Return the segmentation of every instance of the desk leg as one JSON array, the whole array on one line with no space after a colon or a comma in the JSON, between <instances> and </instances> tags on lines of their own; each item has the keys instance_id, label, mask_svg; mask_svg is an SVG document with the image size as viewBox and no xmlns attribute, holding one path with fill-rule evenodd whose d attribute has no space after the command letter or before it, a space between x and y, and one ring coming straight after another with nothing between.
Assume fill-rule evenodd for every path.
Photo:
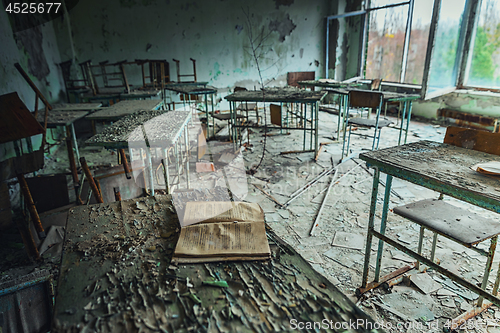
<instances>
[{"instance_id":1,"label":"desk leg","mask_svg":"<svg viewBox=\"0 0 500 333\"><path fill-rule=\"evenodd\" d=\"M304 111L303 126L304 130L303 131L303 150L306 150L306 145L307 127L307 104L304 104Z\"/></svg>"},{"instance_id":2,"label":"desk leg","mask_svg":"<svg viewBox=\"0 0 500 333\"><path fill-rule=\"evenodd\" d=\"M314 112L316 120L315 121L315 155L319 154L318 153L319 147L319 108L319 102L317 102L313 104L313 105L315 109L315 112Z\"/></svg>"},{"instance_id":3,"label":"desk leg","mask_svg":"<svg viewBox=\"0 0 500 333\"><path fill-rule=\"evenodd\" d=\"M342 111L343 113L343 95L339 95L339 110L338 117L337 134L337 140L341 139L340 138L340 125L342 121L343 123Z\"/></svg>"},{"instance_id":4,"label":"desk leg","mask_svg":"<svg viewBox=\"0 0 500 333\"><path fill-rule=\"evenodd\" d=\"M190 183L189 166L189 135L187 125L184 129L185 149L186 149L185 156L186 161L185 168L187 185L187 189L191 188L190 187ZM215 138L215 134L214 132L214 136Z\"/></svg>"},{"instance_id":5,"label":"desk leg","mask_svg":"<svg viewBox=\"0 0 500 333\"><path fill-rule=\"evenodd\" d=\"M374 230L374 223L376 208L380 171L375 167L374 174L371 202L368 227L365 254L364 266L362 284L361 288L365 288L367 284L369 267L371 249L373 236L372 233ZM344 138L345 140L345 133Z\"/></svg>"},{"instance_id":6,"label":"desk leg","mask_svg":"<svg viewBox=\"0 0 500 333\"><path fill-rule=\"evenodd\" d=\"M487 286L490 273L497 244L498 236L494 236L491 240L490 248L489 249L487 262L485 270L483 277L483 280L481 285L481 289L485 290ZM483 297L479 297L477 304L477 307L481 307L483 302ZM494 295L496 295L496 291L494 291Z\"/></svg>"},{"instance_id":7,"label":"desk leg","mask_svg":"<svg viewBox=\"0 0 500 333\"><path fill-rule=\"evenodd\" d=\"M153 196L155 195L154 188L154 181L152 160L151 155L150 148L148 147L146 147L146 154L148 166L148 173L150 184L151 196Z\"/></svg>"},{"instance_id":8,"label":"desk leg","mask_svg":"<svg viewBox=\"0 0 500 333\"><path fill-rule=\"evenodd\" d=\"M73 123L70 125L70 129L72 137L73 144L75 151L76 157L79 162L80 159L79 150L77 141L76 136L76 135Z\"/></svg>"},{"instance_id":9,"label":"desk leg","mask_svg":"<svg viewBox=\"0 0 500 333\"><path fill-rule=\"evenodd\" d=\"M398 145L402 144L401 143L402 132L404 131L404 127L406 114L407 110L407 104L405 101L403 104L403 111L402 115L400 131L398 141ZM406 143L406 138L405 141Z\"/></svg>"},{"instance_id":10,"label":"desk leg","mask_svg":"<svg viewBox=\"0 0 500 333\"><path fill-rule=\"evenodd\" d=\"M162 164L164 172L164 178L166 189L166 194L171 194L169 184L169 179L168 160L168 150L166 149L163 150L164 156L164 157L162 160Z\"/></svg>"},{"instance_id":11,"label":"desk leg","mask_svg":"<svg viewBox=\"0 0 500 333\"><path fill-rule=\"evenodd\" d=\"M345 158L344 157L345 143L347 126L348 126L349 113L349 109L347 106L346 111L344 116L343 133L343 141L342 154L341 159ZM349 151L347 151L346 156L349 154ZM349 149L349 147L346 148Z\"/></svg>"},{"instance_id":12,"label":"desk leg","mask_svg":"<svg viewBox=\"0 0 500 333\"><path fill-rule=\"evenodd\" d=\"M383 99L381 99L379 106L377 110L376 117L375 129L373 141L372 146L372 151L376 149L374 148L376 147L378 150L379 140L379 139L377 140L377 137L380 138L380 136L376 134L382 130L378 127L380 115L382 109L383 103ZM375 146L375 142L377 141L377 145ZM368 112L370 112L369 110Z\"/></svg>"},{"instance_id":13,"label":"desk leg","mask_svg":"<svg viewBox=\"0 0 500 333\"><path fill-rule=\"evenodd\" d=\"M407 140L407 138L410 122L411 118L412 106L412 101L405 102L409 104L408 107L407 124L405 134L404 144L406 144Z\"/></svg>"},{"instance_id":14,"label":"desk leg","mask_svg":"<svg viewBox=\"0 0 500 333\"><path fill-rule=\"evenodd\" d=\"M381 222L380 233L383 235L385 235L387 217L388 211L388 207L390 198L393 176L387 175L385 191L383 207ZM383 240L379 240L377 255L377 260L376 264L375 277L374 281L377 282L379 281L381 263L383 251Z\"/></svg>"}]
</instances>

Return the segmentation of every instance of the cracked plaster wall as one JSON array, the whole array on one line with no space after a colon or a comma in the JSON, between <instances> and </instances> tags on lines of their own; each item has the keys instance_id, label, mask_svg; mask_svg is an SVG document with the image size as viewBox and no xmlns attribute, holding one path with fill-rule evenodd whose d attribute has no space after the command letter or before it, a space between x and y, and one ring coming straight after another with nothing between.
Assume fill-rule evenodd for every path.
<instances>
[{"instance_id":1,"label":"cracked plaster wall","mask_svg":"<svg viewBox=\"0 0 500 333\"><path fill-rule=\"evenodd\" d=\"M16 92L27 106L29 110L33 111L35 102L35 94L28 84L14 66L17 61L26 72L50 103L58 101L64 97L64 83L59 69L57 63L61 62L55 33L52 21L36 27L18 32L14 32L6 12L2 10L0 13L0 95Z\"/></svg>"},{"instance_id":2,"label":"cracked plaster wall","mask_svg":"<svg viewBox=\"0 0 500 333\"><path fill-rule=\"evenodd\" d=\"M236 0L214 1L115 0L103 1L88 0L79 2L69 13L74 51L78 61L92 60L94 64L104 60L115 61L141 59L165 59L169 61L171 78L177 80L176 68L172 58L180 60L181 74L192 73L190 58L196 59L198 81L206 81L219 89L219 96L223 97L236 85L252 89L259 86L259 77L253 57L249 53L249 28L242 8L249 9L254 39L261 31L265 35L270 32L269 38L263 43L263 53L260 62L264 84L271 86L282 86L286 84L286 73L292 71L316 71L316 78L324 77L324 45L325 31L324 24L331 1L281 0L260 0L252 2ZM62 60L71 59L73 50L68 42L67 24L59 19L56 23L56 32L61 40L60 52ZM132 84L141 84L140 68L129 66L126 70Z\"/></svg>"},{"instance_id":3,"label":"cracked plaster wall","mask_svg":"<svg viewBox=\"0 0 500 333\"><path fill-rule=\"evenodd\" d=\"M435 119L437 118L437 110L443 108L459 111L472 114L476 114L496 118L500 118L500 94L496 93L462 90L457 90L457 91L425 101L418 101L414 103L412 114L418 115L426 118Z\"/></svg>"}]
</instances>

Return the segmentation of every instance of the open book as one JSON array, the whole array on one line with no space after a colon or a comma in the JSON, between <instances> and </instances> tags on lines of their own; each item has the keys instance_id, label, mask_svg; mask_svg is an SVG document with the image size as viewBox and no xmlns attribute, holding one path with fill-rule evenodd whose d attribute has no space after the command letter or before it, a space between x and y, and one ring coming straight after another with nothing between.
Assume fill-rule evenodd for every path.
<instances>
[{"instance_id":1,"label":"open book","mask_svg":"<svg viewBox=\"0 0 500 333\"><path fill-rule=\"evenodd\" d=\"M270 250L265 229L264 214L260 206L256 203L234 202L187 202L184 216L181 222L181 233L172 259L172 263L193 263L223 261L256 260L265 260L270 258Z\"/></svg>"}]
</instances>

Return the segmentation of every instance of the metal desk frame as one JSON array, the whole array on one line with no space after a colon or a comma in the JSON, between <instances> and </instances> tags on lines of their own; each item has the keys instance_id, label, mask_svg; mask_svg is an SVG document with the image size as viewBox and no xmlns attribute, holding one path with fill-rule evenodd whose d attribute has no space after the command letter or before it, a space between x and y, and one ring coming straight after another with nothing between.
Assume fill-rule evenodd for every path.
<instances>
[{"instance_id":1,"label":"metal desk frame","mask_svg":"<svg viewBox=\"0 0 500 333\"><path fill-rule=\"evenodd\" d=\"M367 162L367 166L375 169L372 192L365 255L362 284L360 289L361 293L380 284L380 271L383 249L383 243L385 242L403 252L416 259L420 262L439 272L465 287L495 304L500 306L500 299L494 295L498 289L500 274L496 279L492 294L446 269L395 241L385 235L388 207L391 192L392 178L396 177L410 182L442 193L485 209L500 213L500 201L485 193L472 192L463 186L459 186L447 183L437 175L433 178L419 175L419 171L401 165L396 165L378 159L369 155L382 151L362 153L359 158ZM395 153L403 148L410 152L416 147L418 153L426 153L426 149L438 146L448 149L452 147L458 151L451 152L454 156L458 156L463 151L464 155L476 154L480 156L490 155L493 160L496 156L462 148L455 147L428 141L421 141L412 144L384 149L386 153L392 149ZM375 231L374 224L380 175L381 171L387 175L386 186L382 211L380 231ZM373 236L379 239L374 282L367 284L370 262L370 255ZM500 273L500 266L498 272Z\"/></svg>"},{"instance_id":2,"label":"metal desk frame","mask_svg":"<svg viewBox=\"0 0 500 333\"><path fill-rule=\"evenodd\" d=\"M399 102L403 105L402 112L401 125L398 129L399 129L398 145L401 145L402 133L405 132L404 140L403 143L406 144L411 117L412 107L413 100L419 99L421 95L390 92L384 91L372 91L375 93L383 93L382 101L377 110L376 116L377 118L377 124L375 128L374 141L373 139L372 150L375 148L375 141L377 136L378 126L378 121L384 104L391 102ZM346 129L348 125L350 108L349 91L356 90L361 90L352 88L333 89L325 89L340 95L339 107L339 122L337 132L338 134L340 130L340 119L342 113L343 131L343 141L345 144ZM370 90L362 90L366 92L373 92ZM344 157L344 148L343 150L342 157ZM378 150L378 143L377 148Z\"/></svg>"},{"instance_id":3,"label":"metal desk frame","mask_svg":"<svg viewBox=\"0 0 500 333\"><path fill-rule=\"evenodd\" d=\"M184 108L188 105L193 104L189 102L186 104L186 95L190 102L190 95L204 96L204 101L205 113L207 124L207 135L210 139L209 124L209 115L214 115L214 96L217 92L217 89L214 87L207 86L207 82L181 82L177 83L169 83L165 85L165 90L171 91L169 93L175 92L184 95L183 104ZM215 120L212 116L212 138L216 137L215 136ZM210 95L210 104L208 101L208 95ZM209 113L209 103L211 106L211 110ZM198 87L199 90L193 87ZM175 104L174 107L175 110Z\"/></svg>"},{"instance_id":4,"label":"metal desk frame","mask_svg":"<svg viewBox=\"0 0 500 333\"><path fill-rule=\"evenodd\" d=\"M266 103L280 103L281 112L281 126L276 128L282 131L299 130L303 130L303 152L313 152L317 155L319 148L318 128L319 122L319 102L326 96L326 92L310 92L302 91L296 92L298 96L293 96L293 94L287 95L285 90L283 90L284 94L280 96L280 91L272 91L263 92L261 91L238 91L224 98L230 103L231 125L230 135L233 143L236 143L240 137L240 128L266 128L267 124L263 126L259 125L248 125L238 124L237 119L239 119L237 114L238 110L236 103L251 102L257 103L257 110L259 107L258 103L263 103L265 112ZM310 133L310 145L309 150L306 150L306 134L308 130ZM302 122L302 126L292 127L289 126L294 120ZM283 110L285 110L285 116L283 120ZM288 116L291 115L290 122ZM282 125L284 120L285 126ZM306 126L310 123L310 127Z\"/></svg>"}]
</instances>

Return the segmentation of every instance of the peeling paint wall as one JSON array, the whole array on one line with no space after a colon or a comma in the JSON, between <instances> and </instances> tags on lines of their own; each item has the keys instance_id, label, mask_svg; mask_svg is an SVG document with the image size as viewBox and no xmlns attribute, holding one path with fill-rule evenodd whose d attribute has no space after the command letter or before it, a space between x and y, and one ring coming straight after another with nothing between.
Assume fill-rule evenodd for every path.
<instances>
[{"instance_id":1,"label":"peeling paint wall","mask_svg":"<svg viewBox=\"0 0 500 333\"><path fill-rule=\"evenodd\" d=\"M198 81L206 81L220 89L222 97L236 85L249 88L260 87L259 78L249 39L250 25L255 44L259 44L259 36L267 36L257 53L264 83L270 86L282 86L286 84L286 74L290 71L316 71L316 78L324 77L324 52L325 20L330 4L328 0L311 2L304 0L260 0L251 2L239 0L212 1L118 0L100 1L89 0L81 2L69 12L73 43L77 61L91 60L95 64L103 60L115 61L141 59L165 59L170 62L171 79L178 79L173 58L180 60L182 74L192 73L190 58L196 59ZM60 43L60 53L63 60L72 59L72 50L68 42L68 29L66 20L56 20L55 26L59 38L65 41ZM132 84L141 84L140 68L128 66L126 70ZM244 11L248 12L248 21Z\"/></svg>"},{"instance_id":2,"label":"peeling paint wall","mask_svg":"<svg viewBox=\"0 0 500 333\"><path fill-rule=\"evenodd\" d=\"M0 95L13 92L17 92L30 111L33 111L35 102L35 94L28 84L13 65L17 62L20 64L50 103L64 99L64 85L60 71L56 64L60 63L60 59L56 36L52 22L37 26L33 28L17 32L14 32L6 12L2 10L0 13Z\"/></svg>"},{"instance_id":3,"label":"peeling paint wall","mask_svg":"<svg viewBox=\"0 0 500 333\"><path fill-rule=\"evenodd\" d=\"M413 114L436 120L437 116L437 110L443 108L472 114L476 114L496 118L500 118L500 94L496 93L465 90L457 90L457 91L425 101L418 101L414 103Z\"/></svg>"}]
</instances>

